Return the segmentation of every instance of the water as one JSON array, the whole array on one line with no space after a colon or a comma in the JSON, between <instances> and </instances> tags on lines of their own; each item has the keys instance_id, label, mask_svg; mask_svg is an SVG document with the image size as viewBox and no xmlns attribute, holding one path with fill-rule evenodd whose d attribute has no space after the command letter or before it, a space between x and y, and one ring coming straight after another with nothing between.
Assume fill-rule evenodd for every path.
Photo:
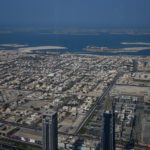
<instances>
[{"instance_id":1,"label":"water","mask_svg":"<svg viewBox=\"0 0 150 150\"><path fill-rule=\"evenodd\" d=\"M88 46L94 46L107 47L111 49L115 49L129 47L144 47L144 45L122 45L121 42L143 42L150 43L150 35L134 35L120 34L116 34L102 33L98 35L62 35L46 34L42 34L38 31L36 32L15 32L11 34L0 34L0 44L15 43L22 44L26 44L30 46L63 46L69 48L66 50L52 50L55 51L63 52L80 53L92 54L103 55L117 55L121 54L130 55L139 55L146 56L150 55L150 50L144 50L137 52L127 52L120 53L92 52L88 52L82 49ZM15 49L13 47L6 47L7 50Z\"/></svg>"}]
</instances>

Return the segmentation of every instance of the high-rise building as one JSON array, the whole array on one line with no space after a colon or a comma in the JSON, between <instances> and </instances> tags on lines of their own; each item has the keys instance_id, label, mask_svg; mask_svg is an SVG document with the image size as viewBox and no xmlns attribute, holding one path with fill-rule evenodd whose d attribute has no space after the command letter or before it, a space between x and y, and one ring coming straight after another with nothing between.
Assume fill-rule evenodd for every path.
<instances>
[{"instance_id":1,"label":"high-rise building","mask_svg":"<svg viewBox=\"0 0 150 150\"><path fill-rule=\"evenodd\" d=\"M101 149L104 150L115 150L115 123L114 110L114 106L112 104L112 102L111 102L109 97L107 97L105 102L105 106L103 114L102 127L102 134Z\"/></svg>"},{"instance_id":2,"label":"high-rise building","mask_svg":"<svg viewBox=\"0 0 150 150\"><path fill-rule=\"evenodd\" d=\"M103 121L102 136L102 150L114 150L115 148L115 139L114 135L115 137L114 128L114 117L112 113L108 111L107 111L103 113Z\"/></svg>"},{"instance_id":3,"label":"high-rise building","mask_svg":"<svg viewBox=\"0 0 150 150\"><path fill-rule=\"evenodd\" d=\"M45 113L43 116L42 120L43 134L43 150L57 150L58 148L58 136L57 121L57 112L53 112L51 113Z\"/></svg>"}]
</instances>

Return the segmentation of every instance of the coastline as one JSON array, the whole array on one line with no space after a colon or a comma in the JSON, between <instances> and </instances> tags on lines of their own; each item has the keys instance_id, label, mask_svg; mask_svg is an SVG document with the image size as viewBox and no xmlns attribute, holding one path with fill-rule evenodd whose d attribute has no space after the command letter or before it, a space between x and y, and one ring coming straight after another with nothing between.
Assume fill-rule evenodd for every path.
<instances>
[{"instance_id":1,"label":"coastline","mask_svg":"<svg viewBox=\"0 0 150 150\"><path fill-rule=\"evenodd\" d=\"M18 51L24 52L28 52L40 50L56 50L54 49L58 50L65 49L69 49L67 47L55 46L38 46L36 47L29 47L23 48L19 48Z\"/></svg>"},{"instance_id":2,"label":"coastline","mask_svg":"<svg viewBox=\"0 0 150 150\"><path fill-rule=\"evenodd\" d=\"M150 43L142 42L121 42L122 45L145 45L150 46Z\"/></svg>"},{"instance_id":3,"label":"coastline","mask_svg":"<svg viewBox=\"0 0 150 150\"><path fill-rule=\"evenodd\" d=\"M82 49L90 52L108 52L112 53L127 52L136 52L144 50L150 50L150 47L130 47L124 48L114 49L110 49L107 47L87 47Z\"/></svg>"}]
</instances>

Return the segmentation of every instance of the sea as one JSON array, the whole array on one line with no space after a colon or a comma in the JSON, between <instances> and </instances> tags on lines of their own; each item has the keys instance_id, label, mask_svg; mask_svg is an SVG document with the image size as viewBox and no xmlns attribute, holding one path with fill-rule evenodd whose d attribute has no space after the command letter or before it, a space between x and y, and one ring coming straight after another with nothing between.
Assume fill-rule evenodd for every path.
<instances>
[{"instance_id":1,"label":"sea","mask_svg":"<svg viewBox=\"0 0 150 150\"><path fill-rule=\"evenodd\" d=\"M0 45L3 44L26 44L30 47L34 46L59 46L66 47L69 49L59 50L44 50L47 51L54 51L64 53L70 53L85 54L106 55L125 55L146 56L150 56L150 49L148 50L143 50L136 52L123 52L119 53L103 52L89 52L82 49L88 46L107 47L110 49L116 49L128 47L149 47L146 45L124 45L120 43L124 42L128 42L132 43L139 42L150 43L150 34L139 34L141 35L135 34L121 34L101 33L94 35L70 34L60 34L42 33L38 31L31 32L23 31L21 32L1 33L0 34ZM6 50L13 50L17 48L11 47L5 47ZM2 48L1 46L0 49Z\"/></svg>"}]
</instances>

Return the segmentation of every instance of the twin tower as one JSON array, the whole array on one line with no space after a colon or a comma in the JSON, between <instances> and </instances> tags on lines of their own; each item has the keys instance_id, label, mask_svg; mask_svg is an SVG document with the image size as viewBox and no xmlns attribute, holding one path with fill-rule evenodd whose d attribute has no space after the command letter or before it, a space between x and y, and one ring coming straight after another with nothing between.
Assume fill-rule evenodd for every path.
<instances>
[{"instance_id":1,"label":"twin tower","mask_svg":"<svg viewBox=\"0 0 150 150\"><path fill-rule=\"evenodd\" d=\"M105 102L105 108L103 113L102 128L102 137L101 146L101 150L115 150L115 130L114 109L112 103L108 97ZM42 119L43 135L43 150L58 150L58 127L57 116L57 112L53 112L49 113L46 113L44 114Z\"/></svg>"}]
</instances>

